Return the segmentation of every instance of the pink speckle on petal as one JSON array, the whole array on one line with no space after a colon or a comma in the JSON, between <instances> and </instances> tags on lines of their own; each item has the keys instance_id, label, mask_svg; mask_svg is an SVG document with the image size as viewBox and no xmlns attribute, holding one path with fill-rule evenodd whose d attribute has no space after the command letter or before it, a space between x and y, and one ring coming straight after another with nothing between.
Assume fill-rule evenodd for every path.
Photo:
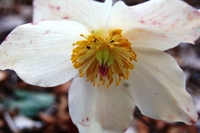
<instances>
[{"instance_id":1,"label":"pink speckle on petal","mask_svg":"<svg viewBox=\"0 0 200 133\"><path fill-rule=\"evenodd\" d=\"M176 117L172 114L171 113L168 117L170 118L168 119L174 120L175 118Z\"/></svg>"},{"instance_id":2,"label":"pink speckle on petal","mask_svg":"<svg viewBox=\"0 0 200 133\"><path fill-rule=\"evenodd\" d=\"M44 34L48 34L50 31L51 30L47 30Z\"/></svg>"},{"instance_id":3,"label":"pink speckle on petal","mask_svg":"<svg viewBox=\"0 0 200 133\"><path fill-rule=\"evenodd\" d=\"M190 122L193 124L197 123L195 122L197 121L192 118L190 120Z\"/></svg>"},{"instance_id":4,"label":"pink speckle on petal","mask_svg":"<svg viewBox=\"0 0 200 133\"><path fill-rule=\"evenodd\" d=\"M70 19L68 18L70 17L67 16L63 17L63 19Z\"/></svg>"},{"instance_id":5,"label":"pink speckle on petal","mask_svg":"<svg viewBox=\"0 0 200 133\"><path fill-rule=\"evenodd\" d=\"M2 52L7 56L8 56L7 52Z\"/></svg>"},{"instance_id":6,"label":"pink speckle on petal","mask_svg":"<svg viewBox=\"0 0 200 133\"><path fill-rule=\"evenodd\" d=\"M6 41L8 40L8 37L7 37L3 40Z\"/></svg>"},{"instance_id":7,"label":"pink speckle on petal","mask_svg":"<svg viewBox=\"0 0 200 133\"><path fill-rule=\"evenodd\" d=\"M88 126L81 122L78 123L85 127L86 127Z\"/></svg>"},{"instance_id":8,"label":"pink speckle on petal","mask_svg":"<svg viewBox=\"0 0 200 133\"><path fill-rule=\"evenodd\" d=\"M194 12L195 15L199 15L200 17L200 11L196 10Z\"/></svg>"},{"instance_id":9,"label":"pink speckle on petal","mask_svg":"<svg viewBox=\"0 0 200 133\"><path fill-rule=\"evenodd\" d=\"M59 10L60 10L60 6L57 6L56 9Z\"/></svg>"},{"instance_id":10,"label":"pink speckle on petal","mask_svg":"<svg viewBox=\"0 0 200 133\"><path fill-rule=\"evenodd\" d=\"M49 8L54 9L55 7L56 6L50 5L49 4Z\"/></svg>"},{"instance_id":11,"label":"pink speckle on petal","mask_svg":"<svg viewBox=\"0 0 200 133\"><path fill-rule=\"evenodd\" d=\"M144 24L146 22L143 20L141 20L140 23Z\"/></svg>"},{"instance_id":12,"label":"pink speckle on petal","mask_svg":"<svg viewBox=\"0 0 200 133\"><path fill-rule=\"evenodd\" d=\"M154 20L152 24L155 25L158 23L155 21Z\"/></svg>"},{"instance_id":13,"label":"pink speckle on petal","mask_svg":"<svg viewBox=\"0 0 200 133\"><path fill-rule=\"evenodd\" d=\"M48 5L51 10L55 10L59 11L61 9L60 6Z\"/></svg>"},{"instance_id":14,"label":"pink speckle on petal","mask_svg":"<svg viewBox=\"0 0 200 133\"><path fill-rule=\"evenodd\" d=\"M37 25L37 23L35 22L30 23L33 25Z\"/></svg>"},{"instance_id":15,"label":"pink speckle on petal","mask_svg":"<svg viewBox=\"0 0 200 133\"><path fill-rule=\"evenodd\" d=\"M188 20L193 21L194 19L194 17L189 14L188 14L187 18Z\"/></svg>"},{"instance_id":16,"label":"pink speckle on petal","mask_svg":"<svg viewBox=\"0 0 200 133\"><path fill-rule=\"evenodd\" d=\"M83 119L81 119L83 120L78 123L80 124L85 127L86 127L90 124L88 124L89 120L88 116L85 120Z\"/></svg>"},{"instance_id":17,"label":"pink speckle on petal","mask_svg":"<svg viewBox=\"0 0 200 133\"><path fill-rule=\"evenodd\" d=\"M190 110L191 109L187 108L187 111L190 112Z\"/></svg>"},{"instance_id":18,"label":"pink speckle on petal","mask_svg":"<svg viewBox=\"0 0 200 133\"><path fill-rule=\"evenodd\" d=\"M165 19L169 17L166 15L162 17Z\"/></svg>"},{"instance_id":19,"label":"pink speckle on petal","mask_svg":"<svg viewBox=\"0 0 200 133\"><path fill-rule=\"evenodd\" d=\"M167 37L163 35L158 35L163 38L167 38Z\"/></svg>"}]
</instances>

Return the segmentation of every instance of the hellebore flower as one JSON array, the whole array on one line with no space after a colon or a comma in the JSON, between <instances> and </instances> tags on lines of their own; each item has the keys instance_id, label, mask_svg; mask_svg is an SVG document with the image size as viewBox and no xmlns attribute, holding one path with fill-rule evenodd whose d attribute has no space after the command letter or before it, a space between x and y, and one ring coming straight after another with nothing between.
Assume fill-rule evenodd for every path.
<instances>
[{"instance_id":1,"label":"hellebore flower","mask_svg":"<svg viewBox=\"0 0 200 133\"><path fill-rule=\"evenodd\" d=\"M164 120L169 122L182 121L188 124L192 124L196 122L198 117L192 102L190 95L186 92L183 72L171 56L162 51L175 47L181 42L186 42L193 43L200 35L200 12L179 0L152 0L142 4L128 7L121 0L113 5L111 0L107 0L103 3L87 0L60 0L55 2L54 0L34 0L34 22L30 24L26 24L18 27L11 32L0 47L0 69L14 69L22 79L28 83L40 86L55 86L66 82L73 79L69 92L69 109L73 122L78 126L80 133L121 133L125 131L132 119L135 106L138 106L143 114L156 119Z\"/></svg>"}]
</instances>

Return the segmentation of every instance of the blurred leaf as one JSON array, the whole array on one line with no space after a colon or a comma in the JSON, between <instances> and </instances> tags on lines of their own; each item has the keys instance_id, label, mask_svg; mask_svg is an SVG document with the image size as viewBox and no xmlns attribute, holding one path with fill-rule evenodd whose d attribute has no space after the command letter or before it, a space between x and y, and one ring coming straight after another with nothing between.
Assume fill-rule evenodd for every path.
<instances>
[{"instance_id":1,"label":"blurred leaf","mask_svg":"<svg viewBox=\"0 0 200 133\"><path fill-rule=\"evenodd\" d=\"M4 100L4 106L9 109L17 108L19 109L19 113L25 115L29 117L37 117L37 116L39 112L48 108L53 104L54 104L55 100L55 99L54 95L45 93L34 92L25 90L15 90L14 95L16 97L12 98L9 98Z\"/></svg>"}]
</instances>

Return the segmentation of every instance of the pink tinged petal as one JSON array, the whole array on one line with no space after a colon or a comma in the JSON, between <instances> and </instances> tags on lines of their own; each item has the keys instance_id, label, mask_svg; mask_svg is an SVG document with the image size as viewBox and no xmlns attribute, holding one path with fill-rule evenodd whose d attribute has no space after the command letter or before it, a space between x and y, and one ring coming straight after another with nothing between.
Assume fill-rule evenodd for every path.
<instances>
[{"instance_id":1,"label":"pink tinged petal","mask_svg":"<svg viewBox=\"0 0 200 133\"><path fill-rule=\"evenodd\" d=\"M66 6L68 1L66 0L60 0L55 2L55 0L34 0L33 3L33 8L34 6L33 11L34 11L33 16L33 21L38 21L49 20L64 19L68 19L68 16L66 14L67 7Z\"/></svg>"},{"instance_id":2,"label":"pink tinged petal","mask_svg":"<svg viewBox=\"0 0 200 133\"><path fill-rule=\"evenodd\" d=\"M77 70L75 70L71 62L71 56L73 47L72 44L81 39L80 33L87 34L87 30L81 25L75 22L67 21L46 21L42 22L23 25L18 27L13 31L9 34L5 41L4 41L0 47L0 69L11 69L15 70L22 79L28 83L41 86L55 86L64 83L68 81L78 74Z\"/></svg>"},{"instance_id":3,"label":"pink tinged petal","mask_svg":"<svg viewBox=\"0 0 200 133\"><path fill-rule=\"evenodd\" d=\"M180 0L152 0L145 3L130 7L126 6L122 1L117 2L114 6L111 12L110 18L108 24L111 29L119 28L123 29L123 34L131 41L133 45L137 46L153 48L161 50L166 50L172 48L176 46L181 42L186 42L193 43L200 35L200 11L193 8Z\"/></svg>"},{"instance_id":4,"label":"pink tinged petal","mask_svg":"<svg viewBox=\"0 0 200 133\"><path fill-rule=\"evenodd\" d=\"M141 48L134 48L138 56L137 58L138 62L134 63L135 67L133 71L131 71L129 83L133 89L132 95L134 96L135 103L139 108L144 115L157 119L165 120L169 122L182 121L188 124L193 124L197 121L198 117L195 109L190 95L186 92L185 87L184 76L183 72L172 57L164 52L153 49Z\"/></svg>"},{"instance_id":5,"label":"pink tinged petal","mask_svg":"<svg viewBox=\"0 0 200 133\"><path fill-rule=\"evenodd\" d=\"M112 5L112 0L107 0L103 3L98 2L91 0L61 0L57 1L53 0L34 0L34 10L33 19L36 23L36 21L49 20L54 20L67 19L79 22L86 25L90 30L98 30L101 28L105 27L106 23L106 21L110 12Z\"/></svg>"},{"instance_id":6,"label":"pink tinged petal","mask_svg":"<svg viewBox=\"0 0 200 133\"><path fill-rule=\"evenodd\" d=\"M86 81L86 77L82 78L76 77L73 81L69 91L69 109L71 117L73 121L77 126L78 128L80 133L121 133L125 131L128 127L132 119L133 115L134 107L134 103L133 99L130 95L130 89L126 87L122 84L121 85L116 87L115 85L108 88L104 87L94 87L91 83Z\"/></svg>"}]
</instances>

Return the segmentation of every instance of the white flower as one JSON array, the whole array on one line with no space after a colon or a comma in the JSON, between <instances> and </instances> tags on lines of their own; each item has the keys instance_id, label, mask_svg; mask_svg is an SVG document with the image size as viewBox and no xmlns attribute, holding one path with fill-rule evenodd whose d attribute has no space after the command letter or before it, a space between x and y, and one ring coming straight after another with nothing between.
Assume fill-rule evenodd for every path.
<instances>
[{"instance_id":1,"label":"white flower","mask_svg":"<svg viewBox=\"0 0 200 133\"><path fill-rule=\"evenodd\" d=\"M80 133L121 133L125 131L132 119L135 106L138 106L143 114L156 119L164 120L169 122L182 121L188 124L192 124L196 122L198 117L192 102L190 95L186 92L183 72L171 56L162 51L175 47L181 42L186 42L193 43L200 35L200 12L181 1L177 0L153 0L139 5L127 7L121 0L112 6L112 1L108 0L104 3L101 3L89 0L60 0L55 2L55 0L34 0L34 23L23 25L18 27L10 33L0 47L0 69L14 69L22 79L28 83L41 86L55 86L66 82L74 78L69 91L69 109L73 122L78 126Z\"/></svg>"}]
</instances>

